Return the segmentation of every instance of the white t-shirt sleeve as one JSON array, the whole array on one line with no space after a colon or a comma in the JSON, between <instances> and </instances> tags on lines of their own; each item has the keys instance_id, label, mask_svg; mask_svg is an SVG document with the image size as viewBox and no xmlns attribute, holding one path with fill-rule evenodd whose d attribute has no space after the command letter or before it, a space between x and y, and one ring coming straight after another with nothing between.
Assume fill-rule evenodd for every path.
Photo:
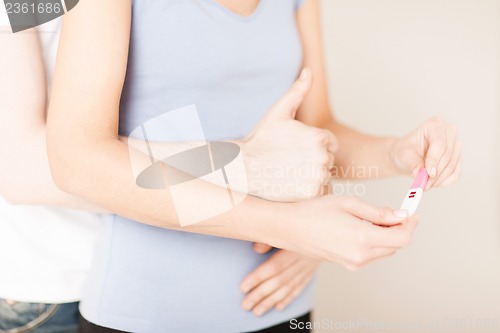
<instances>
[{"instance_id":1,"label":"white t-shirt sleeve","mask_svg":"<svg viewBox=\"0 0 500 333\"><path fill-rule=\"evenodd\" d=\"M3 1L0 0L0 27L10 27L10 21L9 21L5 6Z\"/></svg>"}]
</instances>

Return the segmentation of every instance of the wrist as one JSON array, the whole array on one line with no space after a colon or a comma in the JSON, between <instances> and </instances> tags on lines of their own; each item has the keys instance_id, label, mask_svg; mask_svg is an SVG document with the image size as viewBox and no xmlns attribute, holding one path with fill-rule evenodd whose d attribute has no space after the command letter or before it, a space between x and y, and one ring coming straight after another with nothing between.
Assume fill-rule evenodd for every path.
<instances>
[{"instance_id":1,"label":"wrist","mask_svg":"<svg viewBox=\"0 0 500 333\"><path fill-rule=\"evenodd\" d=\"M386 143L388 148L387 149L387 155L389 160L388 163L388 170L390 170L390 176L405 176L411 174L411 170L405 167L405 161L401 159L402 153L405 149L405 141L401 138L389 138Z\"/></svg>"},{"instance_id":2,"label":"wrist","mask_svg":"<svg viewBox=\"0 0 500 333\"><path fill-rule=\"evenodd\" d=\"M383 172L385 176L395 176L402 175L406 174L406 173L399 160L399 156L398 152L400 143L400 138L392 137L383 138L381 143L382 147L382 152L381 156L385 156L386 157L384 165L384 172Z\"/></svg>"},{"instance_id":3,"label":"wrist","mask_svg":"<svg viewBox=\"0 0 500 333\"><path fill-rule=\"evenodd\" d=\"M316 255L319 253L315 241L319 236L317 226L318 218L321 216L317 214L319 209L322 205L318 206L319 198L291 203L283 204L284 211L277 225L278 229L274 232L278 239L273 239L274 243L269 243L275 247L287 250L314 258L320 258Z\"/></svg>"},{"instance_id":4,"label":"wrist","mask_svg":"<svg viewBox=\"0 0 500 333\"><path fill-rule=\"evenodd\" d=\"M264 223L259 223L260 227L255 230L255 239L261 242L272 246L276 248L291 250L294 246L295 242L296 218L298 211L297 203L284 203L267 201L263 200L265 206L260 208L261 216L261 221Z\"/></svg>"},{"instance_id":5,"label":"wrist","mask_svg":"<svg viewBox=\"0 0 500 333\"><path fill-rule=\"evenodd\" d=\"M240 151L244 166L245 170L245 174L248 188L247 187L248 195L259 196L259 190L262 186L261 181L259 177L261 168L259 167L259 163L257 157L254 153L254 151L250 141L246 140L240 140L236 141L229 141L236 144L240 147Z\"/></svg>"}]
</instances>

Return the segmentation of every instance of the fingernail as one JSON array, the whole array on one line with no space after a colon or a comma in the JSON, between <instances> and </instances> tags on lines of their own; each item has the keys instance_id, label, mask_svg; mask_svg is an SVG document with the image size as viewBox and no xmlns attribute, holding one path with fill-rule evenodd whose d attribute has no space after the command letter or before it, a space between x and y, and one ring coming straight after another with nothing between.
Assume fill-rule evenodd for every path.
<instances>
[{"instance_id":1,"label":"fingernail","mask_svg":"<svg viewBox=\"0 0 500 333\"><path fill-rule=\"evenodd\" d=\"M408 212L407 210L403 210L399 209L401 210L394 210L393 212L394 216L395 216L399 218L404 218L408 217Z\"/></svg>"},{"instance_id":2,"label":"fingernail","mask_svg":"<svg viewBox=\"0 0 500 333\"><path fill-rule=\"evenodd\" d=\"M242 291L242 292L247 293L250 291L251 287L252 286L248 283L244 283L246 284L241 285L241 287L240 287Z\"/></svg>"},{"instance_id":3,"label":"fingernail","mask_svg":"<svg viewBox=\"0 0 500 333\"><path fill-rule=\"evenodd\" d=\"M246 301L248 302L244 302L242 307L243 307L244 310L248 311L252 309L254 305L254 303L250 301Z\"/></svg>"},{"instance_id":4,"label":"fingernail","mask_svg":"<svg viewBox=\"0 0 500 333\"><path fill-rule=\"evenodd\" d=\"M428 174L432 177L436 177L437 173L437 171L435 167L432 167L430 171L430 174Z\"/></svg>"},{"instance_id":5,"label":"fingernail","mask_svg":"<svg viewBox=\"0 0 500 333\"><path fill-rule=\"evenodd\" d=\"M308 72L307 69L304 68L301 72L301 73L299 77L299 81L303 81L307 80L308 76Z\"/></svg>"},{"instance_id":6,"label":"fingernail","mask_svg":"<svg viewBox=\"0 0 500 333\"><path fill-rule=\"evenodd\" d=\"M257 316L261 316L265 313L266 309L262 307L258 307L254 310L254 314Z\"/></svg>"}]
</instances>

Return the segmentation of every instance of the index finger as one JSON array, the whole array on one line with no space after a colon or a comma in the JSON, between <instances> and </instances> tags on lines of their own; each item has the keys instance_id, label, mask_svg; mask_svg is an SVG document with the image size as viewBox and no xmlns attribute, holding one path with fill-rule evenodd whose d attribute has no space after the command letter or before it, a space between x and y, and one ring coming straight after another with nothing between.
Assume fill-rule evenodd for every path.
<instances>
[{"instance_id":1,"label":"index finger","mask_svg":"<svg viewBox=\"0 0 500 333\"><path fill-rule=\"evenodd\" d=\"M248 275L244 279L240 285L240 290L246 293L264 281L267 280L273 276L280 273L292 265L298 258L294 256L287 256L285 252L282 250L275 253L268 259Z\"/></svg>"},{"instance_id":2,"label":"index finger","mask_svg":"<svg viewBox=\"0 0 500 333\"><path fill-rule=\"evenodd\" d=\"M407 219L404 223L394 226L389 227L370 224L366 226L371 228L368 234L369 245L373 248L400 248L408 245L411 241L413 233L419 221L418 215L414 215Z\"/></svg>"},{"instance_id":3,"label":"index finger","mask_svg":"<svg viewBox=\"0 0 500 333\"><path fill-rule=\"evenodd\" d=\"M429 176L434 179L437 175L438 166L447 149L447 139L446 135L437 129L433 129L428 135L427 139L429 143L429 146L425 155L425 167L429 172Z\"/></svg>"}]
</instances>

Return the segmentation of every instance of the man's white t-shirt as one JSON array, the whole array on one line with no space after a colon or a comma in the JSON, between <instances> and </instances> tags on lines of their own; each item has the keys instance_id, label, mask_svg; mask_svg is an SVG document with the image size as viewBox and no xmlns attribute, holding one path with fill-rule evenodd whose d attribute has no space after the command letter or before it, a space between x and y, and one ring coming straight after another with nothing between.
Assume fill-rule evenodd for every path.
<instances>
[{"instance_id":1,"label":"man's white t-shirt","mask_svg":"<svg viewBox=\"0 0 500 333\"><path fill-rule=\"evenodd\" d=\"M0 1L0 27L8 26L10 25L6 11L4 1Z\"/></svg>"},{"instance_id":2,"label":"man's white t-shirt","mask_svg":"<svg viewBox=\"0 0 500 333\"><path fill-rule=\"evenodd\" d=\"M17 206L9 204L0 195L0 298L26 302L55 303L65 303L80 300L82 287L91 265L95 242L97 238L100 226L99 215L89 213L42 206ZM38 27L46 70L49 88L52 80L58 43L60 24L61 19L57 19ZM0 1L0 27L10 26L3 1ZM11 33L3 29L0 33Z\"/></svg>"},{"instance_id":3,"label":"man's white t-shirt","mask_svg":"<svg viewBox=\"0 0 500 333\"><path fill-rule=\"evenodd\" d=\"M4 1L0 1L0 27L6 27L10 26L10 24L4 3Z\"/></svg>"}]
</instances>

